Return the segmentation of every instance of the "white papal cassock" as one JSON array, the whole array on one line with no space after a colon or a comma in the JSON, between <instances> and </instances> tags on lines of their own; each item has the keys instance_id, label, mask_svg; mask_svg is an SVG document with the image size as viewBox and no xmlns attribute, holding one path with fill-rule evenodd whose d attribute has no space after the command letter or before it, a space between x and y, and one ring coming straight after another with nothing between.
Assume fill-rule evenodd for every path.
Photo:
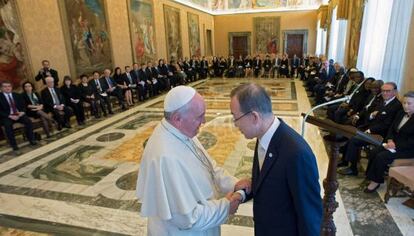
<instances>
[{"instance_id":1,"label":"white papal cassock","mask_svg":"<svg viewBox=\"0 0 414 236\"><path fill-rule=\"evenodd\" d=\"M222 196L229 192L233 192L237 179L229 175L223 168L217 167L215 161L209 157L196 137L190 139L164 119L155 129L147 143L140 166L137 183L136 194L142 204L141 209L141 216L148 217L148 234L156 236L165 235L220 235L220 226L227 220L229 208L229 201ZM203 164L193 145L197 145L199 150L202 150L212 164L214 174Z\"/></svg>"}]
</instances>

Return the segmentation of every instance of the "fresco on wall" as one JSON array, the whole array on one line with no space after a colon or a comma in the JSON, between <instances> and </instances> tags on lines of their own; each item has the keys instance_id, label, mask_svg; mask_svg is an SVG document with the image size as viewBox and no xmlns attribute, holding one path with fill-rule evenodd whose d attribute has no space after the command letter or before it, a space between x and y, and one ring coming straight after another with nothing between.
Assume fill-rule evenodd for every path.
<instances>
[{"instance_id":1,"label":"fresco on wall","mask_svg":"<svg viewBox=\"0 0 414 236\"><path fill-rule=\"evenodd\" d=\"M190 56L194 55L199 56L201 55L200 36L199 25L199 16L191 13L187 13L188 24L189 42L190 52Z\"/></svg>"},{"instance_id":2,"label":"fresco on wall","mask_svg":"<svg viewBox=\"0 0 414 236\"><path fill-rule=\"evenodd\" d=\"M211 10L224 10L225 2L225 0L210 0L211 2L210 7L211 5Z\"/></svg>"},{"instance_id":3,"label":"fresco on wall","mask_svg":"<svg viewBox=\"0 0 414 236\"><path fill-rule=\"evenodd\" d=\"M281 1L269 0L256 0L254 6L256 8L266 8L280 6L278 7L282 6L282 4L286 6L287 2L288 1L279 0Z\"/></svg>"},{"instance_id":4,"label":"fresco on wall","mask_svg":"<svg viewBox=\"0 0 414 236\"><path fill-rule=\"evenodd\" d=\"M254 33L255 53L269 53L267 54L273 53L277 54L280 44L279 40L280 38L280 17L253 17L254 27Z\"/></svg>"},{"instance_id":5,"label":"fresco on wall","mask_svg":"<svg viewBox=\"0 0 414 236\"><path fill-rule=\"evenodd\" d=\"M191 0L189 1L197 5L207 8L209 7L209 0Z\"/></svg>"},{"instance_id":6,"label":"fresco on wall","mask_svg":"<svg viewBox=\"0 0 414 236\"><path fill-rule=\"evenodd\" d=\"M228 0L228 9L247 9L252 8L252 0Z\"/></svg>"},{"instance_id":7,"label":"fresco on wall","mask_svg":"<svg viewBox=\"0 0 414 236\"><path fill-rule=\"evenodd\" d=\"M153 10L153 6L151 1L145 0L130 0L130 26L132 45L134 57L134 62L140 63L143 62L152 61L156 59L156 49L155 32Z\"/></svg>"},{"instance_id":8,"label":"fresco on wall","mask_svg":"<svg viewBox=\"0 0 414 236\"><path fill-rule=\"evenodd\" d=\"M179 0L180 3L186 2L197 5L202 8L205 8L206 10L221 11L227 11L225 10L234 11L252 10L256 9L260 10L264 8L275 9L277 10L279 7L281 10L292 9L307 9L312 8L316 9L322 4L322 0Z\"/></svg>"},{"instance_id":9,"label":"fresco on wall","mask_svg":"<svg viewBox=\"0 0 414 236\"><path fill-rule=\"evenodd\" d=\"M112 54L111 50L103 0L81 0L77 1L69 0L65 0L65 9L73 55L74 62L77 76L83 73L89 73L95 70L101 71L106 68L112 68Z\"/></svg>"},{"instance_id":10,"label":"fresco on wall","mask_svg":"<svg viewBox=\"0 0 414 236\"><path fill-rule=\"evenodd\" d=\"M7 80L11 82L14 88L20 89L20 83L30 77L30 70L27 55L26 46L23 40L20 27L19 20L17 17L16 7L12 1L0 1L0 81Z\"/></svg>"},{"instance_id":11,"label":"fresco on wall","mask_svg":"<svg viewBox=\"0 0 414 236\"><path fill-rule=\"evenodd\" d=\"M165 31L167 51L167 61L168 61L172 58L179 59L177 58L182 58L182 51L181 30L180 17L180 13L179 9L165 5L164 6L164 13L165 27Z\"/></svg>"}]
</instances>

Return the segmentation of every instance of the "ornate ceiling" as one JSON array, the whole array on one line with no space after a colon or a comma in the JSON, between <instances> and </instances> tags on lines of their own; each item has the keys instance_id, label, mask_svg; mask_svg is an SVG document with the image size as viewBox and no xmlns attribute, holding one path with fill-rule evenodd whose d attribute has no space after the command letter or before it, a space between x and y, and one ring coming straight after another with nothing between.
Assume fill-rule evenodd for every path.
<instances>
[{"instance_id":1,"label":"ornate ceiling","mask_svg":"<svg viewBox=\"0 0 414 236\"><path fill-rule=\"evenodd\" d=\"M172 0L198 9L209 13L215 15L235 13L267 12L272 11L283 11L306 10L310 10L317 9L323 3L328 1L325 0Z\"/></svg>"}]
</instances>

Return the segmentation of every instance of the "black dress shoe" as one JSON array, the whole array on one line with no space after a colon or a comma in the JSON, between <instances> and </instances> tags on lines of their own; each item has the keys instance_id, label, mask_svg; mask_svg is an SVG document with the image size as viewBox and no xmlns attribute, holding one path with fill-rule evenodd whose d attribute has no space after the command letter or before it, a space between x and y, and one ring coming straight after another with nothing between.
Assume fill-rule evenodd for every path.
<instances>
[{"instance_id":1,"label":"black dress shoe","mask_svg":"<svg viewBox=\"0 0 414 236\"><path fill-rule=\"evenodd\" d=\"M37 145L37 141L33 140L31 142L30 140L30 145L33 146Z\"/></svg>"},{"instance_id":2,"label":"black dress shoe","mask_svg":"<svg viewBox=\"0 0 414 236\"><path fill-rule=\"evenodd\" d=\"M337 174L338 173L342 175L358 176L356 175L358 175L358 171L356 170L354 170L349 167L347 168L337 170Z\"/></svg>"},{"instance_id":3,"label":"black dress shoe","mask_svg":"<svg viewBox=\"0 0 414 236\"><path fill-rule=\"evenodd\" d=\"M364 189L364 193L372 193L376 191L380 186L382 184L378 184L374 189L369 189L368 187Z\"/></svg>"}]
</instances>

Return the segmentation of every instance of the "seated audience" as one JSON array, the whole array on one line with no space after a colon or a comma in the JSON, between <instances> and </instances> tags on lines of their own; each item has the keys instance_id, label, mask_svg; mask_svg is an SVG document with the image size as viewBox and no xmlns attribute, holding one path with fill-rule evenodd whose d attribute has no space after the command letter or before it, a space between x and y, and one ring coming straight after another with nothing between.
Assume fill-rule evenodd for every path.
<instances>
[{"instance_id":1,"label":"seated audience","mask_svg":"<svg viewBox=\"0 0 414 236\"><path fill-rule=\"evenodd\" d=\"M384 182L385 171L386 172L390 164L396 159L401 159L414 158L414 115L413 117L414 109L414 91L410 91L404 95L403 102L403 109L396 116L390 128L382 146L380 146L371 151L369 155L369 160L366 172L366 176L370 183L363 192L372 193Z\"/></svg>"},{"instance_id":2,"label":"seated audience","mask_svg":"<svg viewBox=\"0 0 414 236\"><path fill-rule=\"evenodd\" d=\"M365 124L358 127L362 131L372 134L380 135L381 137L385 138L386 134L397 114L402 108L400 101L396 97L397 93L398 93L394 83L388 82L383 85L381 89L382 98L382 102L376 106L370 114ZM337 166L347 166L349 161L352 165L348 168L338 170L338 173L346 175L358 175L357 165L358 157L359 157L358 153L359 149L364 146L369 144L356 138L351 138L347 144L346 151L345 150L343 161ZM376 93L373 98L375 101Z\"/></svg>"},{"instance_id":3,"label":"seated audience","mask_svg":"<svg viewBox=\"0 0 414 236\"><path fill-rule=\"evenodd\" d=\"M101 114L99 108L100 104L100 100L99 98L95 96L96 92L96 86L93 86L92 83L88 83L88 77L86 74L82 74L80 77L81 82L78 86L80 91L81 98L81 102L84 103L88 103L90 106L91 110L91 114L96 118L100 118ZM93 80L93 76L91 80L92 81Z\"/></svg>"},{"instance_id":4,"label":"seated audience","mask_svg":"<svg viewBox=\"0 0 414 236\"><path fill-rule=\"evenodd\" d=\"M40 96L37 92L34 91L34 86L31 82L27 81L28 82L24 82L22 86L23 90L22 95L25 102L26 108L26 112L27 116L34 118L39 118L42 122L42 126L47 138L51 138L51 132L53 125L57 125L55 121L44 111L44 108L42 100Z\"/></svg>"},{"instance_id":5,"label":"seated audience","mask_svg":"<svg viewBox=\"0 0 414 236\"><path fill-rule=\"evenodd\" d=\"M60 89L55 87L54 83L54 79L52 77L48 77L44 80L46 80L46 86L41 92L41 97L43 101L45 112L52 112L54 120L58 123L58 130L62 130L62 127L71 128L70 122L70 118L72 114L72 110L65 105L65 99L61 93Z\"/></svg>"},{"instance_id":6,"label":"seated audience","mask_svg":"<svg viewBox=\"0 0 414 236\"><path fill-rule=\"evenodd\" d=\"M107 116L107 110L109 114L114 114L112 111L112 107L110 102L109 97L105 90L102 87L102 85L99 72L95 71L94 70L92 78L94 78L88 82L94 89L95 94L94 96L99 102L104 116ZM105 107L106 104L106 108Z\"/></svg>"},{"instance_id":7,"label":"seated audience","mask_svg":"<svg viewBox=\"0 0 414 236\"><path fill-rule=\"evenodd\" d=\"M81 95L79 87L73 84L72 85L72 81L71 77L66 75L65 77L64 75L64 83L61 88L61 92L63 96L65 103L66 106L71 108L74 112L78 125L85 125L85 117L83 105L81 99Z\"/></svg>"},{"instance_id":8,"label":"seated audience","mask_svg":"<svg viewBox=\"0 0 414 236\"><path fill-rule=\"evenodd\" d=\"M124 75L123 75L120 67L116 67L112 76L118 86L122 89L123 95L126 101L126 105L131 106L133 106L133 99L131 89L128 85L128 84Z\"/></svg>"},{"instance_id":9,"label":"seated audience","mask_svg":"<svg viewBox=\"0 0 414 236\"><path fill-rule=\"evenodd\" d=\"M18 148L13 129L13 123L20 123L25 126L25 130L26 136L29 141L31 145L36 145L35 137L33 131L33 126L31 121L26 114L26 107L24 102L20 95L16 93L12 92L12 86L11 82L7 81L3 81L1 84L0 103L0 120L1 124L4 128L6 136L11 147L17 152Z\"/></svg>"},{"instance_id":10,"label":"seated audience","mask_svg":"<svg viewBox=\"0 0 414 236\"><path fill-rule=\"evenodd\" d=\"M104 75L101 77L100 82L102 88L109 96L113 96L116 97L122 110L126 110L127 109L124 98L122 88L115 81L110 75L111 75L111 71L109 69L105 69L104 71Z\"/></svg>"}]
</instances>

